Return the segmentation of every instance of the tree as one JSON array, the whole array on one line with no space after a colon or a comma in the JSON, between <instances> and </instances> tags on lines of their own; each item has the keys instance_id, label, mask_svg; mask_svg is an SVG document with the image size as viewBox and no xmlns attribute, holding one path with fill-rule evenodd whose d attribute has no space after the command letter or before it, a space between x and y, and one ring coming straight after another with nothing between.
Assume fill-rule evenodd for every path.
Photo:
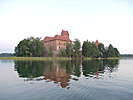
<instances>
[{"instance_id":1,"label":"tree","mask_svg":"<svg viewBox=\"0 0 133 100\"><path fill-rule=\"evenodd\" d=\"M53 55L53 48L54 47L50 46L49 56L52 57Z\"/></svg>"},{"instance_id":2,"label":"tree","mask_svg":"<svg viewBox=\"0 0 133 100\"><path fill-rule=\"evenodd\" d=\"M30 53L31 51L30 56L36 56L34 57L38 56L42 56L44 52L44 45L40 38L37 38L32 37L28 38L29 42L28 43L29 49L30 47Z\"/></svg>"},{"instance_id":3,"label":"tree","mask_svg":"<svg viewBox=\"0 0 133 100\"><path fill-rule=\"evenodd\" d=\"M91 42L87 40L88 41L84 41L82 48L82 55L86 57L99 57L99 51L96 45L94 44L96 43Z\"/></svg>"},{"instance_id":4,"label":"tree","mask_svg":"<svg viewBox=\"0 0 133 100\"><path fill-rule=\"evenodd\" d=\"M88 46L89 43L88 40L86 42L85 40L82 46L82 55L86 57L88 57L89 50L87 49L89 49Z\"/></svg>"},{"instance_id":5,"label":"tree","mask_svg":"<svg viewBox=\"0 0 133 100\"><path fill-rule=\"evenodd\" d=\"M79 57L81 45L80 41L77 39L76 38L74 42L73 40L73 48L77 58Z\"/></svg>"},{"instance_id":6,"label":"tree","mask_svg":"<svg viewBox=\"0 0 133 100\"><path fill-rule=\"evenodd\" d=\"M99 43L98 47L96 46L94 42L91 42L87 40L86 42L85 40L82 46L82 55L86 57L90 57L95 58L100 57L104 58L111 57L119 57L120 55L118 50L116 49L118 48L114 48L110 43L109 47L104 47L104 44L100 43Z\"/></svg>"},{"instance_id":7,"label":"tree","mask_svg":"<svg viewBox=\"0 0 133 100\"><path fill-rule=\"evenodd\" d=\"M86 57L91 57L92 51L92 43L91 42L87 40L88 41L84 41L82 48L82 55Z\"/></svg>"},{"instance_id":8,"label":"tree","mask_svg":"<svg viewBox=\"0 0 133 100\"><path fill-rule=\"evenodd\" d=\"M73 52L72 45L72 44L67 42L66 45L66 53L67 57L71 57Z\"/></svg>"},{"instance_id":9,"label":"tree","mask_svg":"<svg viewBox=\"0 0 133 100\"><path fill-rule=\"evenodd\" d=\"M28 57L29 55L29 48L27 46L28 41L29 40L25 39L21 41L20 41L17 47L15 47L15 55L17 56Z\"/></svg>"},{"instance_id":10,"label":"tree","mask_svg":"<svg viewBox=\"0 0 133 100\"><path fill-rule=\"evenodd\" d=\"M94 44L96 43L92 43L92 48L91 57L97 58L98 56L99 58L99 51L96 45Z\"/></svg>"},{"instance_id":11,"label":"tree","mask_svg":"<svg viewBox=\"0 0 133 100\"><path fill-rule=\"evenodd\" d=\"M114 48L115 56L115 57L119 57L120 55L120 54L117 48Z\"/></svg>"},{"instance_id":12,"label":"tree","mask_svg":"<svg viewBox=\"0 0 133 100\"><path fill-rule=\"evenodd\" d=\"M93 48L91 47L93 47L91 42L89 40L88 45L88 51L87 55L88 57L92 57Z\"/></svg>"},{"instance_id":13,"label":"tree","mask_svg":"<svg viewBox=\"0 0 133 100\"><path fill-rule=\"evenodd\" d=\"M0 57L13 57L14 55L14 53L2 53L1 52Z\"/></svg>"},{"instance_id":14,"label":"tree","mask_svg":"<svg viewBox=\"0 0 133 100\"><path fill-rule=\"evenodd\" d=\"M108 48L107 57L115 57L115 54L114 47L110 44Z\"/></svg>"},{"instance_id":15,"label":"tree","mask_svg":"<svg viewBox=\"0 0 133 100\"><path fill-rule=\"evenodd\" d=\"M66 57L66 53L65 49L60 49L60 56L62 57Z\"/></svg>"},{"instance_id":16,"label":"tree","mask_svg":"<svg viewBox=\"0 0 133 100\"><path fill-rule=\"evenodd\" d=\"M44 49L44 44L41 40L40 42L40 38L37 38L35 39L36 47L35 51L36 49L35 54L37 56L41 56L45 53L44 52L45 47Z\"/></svg>"},{"instance_id":17,"label":"tree","mask_svg":"<svg viewBox=\"0 0 133 100\"><path fill-rule=\"evenodd\" d=\"M105 55L105 49L104 45L105 44L99 43L98 47L100 54L99 56L103 58Z\"/></svg>"},{"instance_id":18,"label":"tree","mask_svg":"<svg viewBox=\"0 0 133 100\"><path fill-rule=\"evenodd\" d=\"M42 56L44 52L44 48L45 50L44 45L40 38L38 38L30 37L30 38L22 40L22 42L21 40L17 46L16 48L15 46L15 52L16 56L29 57L35 57Z\"/></svg>"},{"instance_id":19,"label":"tree","mask_svg":"<svg viewBox=\"0 0 133 100\"><path fill-rule=\"evenodd\" d=\"M108 52L108 48L109 47L105 46L105 52L103 54L103 58L107 58Z\"/></svg>"}]
</instances>

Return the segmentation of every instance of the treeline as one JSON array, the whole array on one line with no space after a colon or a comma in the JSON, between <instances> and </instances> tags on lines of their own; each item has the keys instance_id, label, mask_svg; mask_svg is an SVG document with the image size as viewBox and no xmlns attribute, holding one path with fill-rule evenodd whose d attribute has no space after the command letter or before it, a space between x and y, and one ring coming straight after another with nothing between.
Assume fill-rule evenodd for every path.
<instances>
[{"instance_id":1,"label":"treeline","mask_svg":"<svg viewBox=\"0 0 133 100\"><path fill-rule=\"evenodd\" d=\"M19 42L20 43L16 46L18 47L15 47L15 55L19 57L38 57L43 56L44 50L44 45L40 38L37 38L31 37L26 39L25 39Z\"/></svg>"},{"instance_id":2,"label":"treeline","mask_svg":"<svg viewBox=\"0 0 133 100\"><path fill-rule=\"evenodd\" d=\"M97 58L102 57L100 58L115 57L119 57L119 51L110 44L109 47L105 47L104 44L100 43L99 44L97 47L94 42L91 42L87 40L88 41L84 41L83 45L81 47L81 43L80 40L76 39L71 43L73 44L66 43L66 49L60 49L59 54L60 57L75 57L77 58L82 57L86 57ZM40 40L42 39L38 38L31 37L26 39L25 39L19 42L19 43L15 49L15 55L19 57L38 57L42 56L46 53L45 50L44 43ZM54 54L53 53L53 49L51 45L49 52L48 53L48 54L51 58ZM82 51L81 49L82 47Z\"/></svg>"},{"instance_id":3,"label":"treeline","mask_svg":"<svg viewBox=\"0 0 133 100\"><path fill-rule=\"evenodd\" d=\"M133 54L120 54L120 57L133 57Z\"/></svg>"},{"instance_id":4,"label":"treeline","mask_svg":"<svg viewBox=\"0 0 133 100\"><path fill-rule=\"evenodd\" d=\"M95 58L102 57L100 58L114 57L119 57L120 55L118 49L113 47L111 44L107 47L103 46L105 45L101 43L99 43L97 47L94 42L91 42L87 40L88 41L84 41L82 48L82 55L85 57L90 57Z\"/></svg>"},{"instance_id":5,"label":"treeline","mask_svg":"<svg viewBox=\"0 0 133 100\"><path fill-rule=\"evenodd\" d=\"M44 55L45 53L49 53L47 54L51 57L53 57L54 53L53 52L53 48L51 45L49 52L45 52L45 49L44 44L40 38L37 38L32 37L25 39L19 42L17 46L15 48L15 56L20 57L40 57ZM79 51L81 47L80 41L78 39L74 39L76 40L71 44L67 43L66 45L66 49L60 49L59 54L60 57L77 57L79 56L79 52L81 51Z\"/></svg>"},{"instance_id":6,"label":"treeline","mask_svg":"<svg viewBox=\"0 0 133 100\"><path fill-rule=\"evenodd\" d=\"M87 41L89 40L85 41L84 42L82 46L82 52L81 49L81 44L79 40L77 39L74 40L72 44L67 44L66 46L66 50L61 50L60 55L61 56L73 57L77 57L78 59L79 55L81 58L81 56L86 57L97 58L101 57L99 58L115 57L119 57L120 55L120 54L117 48L113 47L111 44L107 47L103 45L105 44L99 43L97 47L96 44L93 42Z\"/></svg>"},{"instance_id":7,"label":"treeline","mask_svg":"<svg viewBox=\"0 0 133 100\"><path fill-rule=\"evenodd\" d=\"M1 52L0 57L11 57L16 56L12 53L2 53Z\"/></svg>"}]
</instances>

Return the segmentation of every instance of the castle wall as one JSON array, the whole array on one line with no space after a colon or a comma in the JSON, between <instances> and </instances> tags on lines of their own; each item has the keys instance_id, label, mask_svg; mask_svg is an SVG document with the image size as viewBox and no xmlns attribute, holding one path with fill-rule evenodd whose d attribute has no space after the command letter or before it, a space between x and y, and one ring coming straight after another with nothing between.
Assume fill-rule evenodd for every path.
<instances>
[{"instance_id":1,"label":"castle wall","mask_svg":"<svg viewBox=\"0 0 133 100\"><path fill-rule=\"evenodd\" d=\"M66 45L67 41L57 40L56 39L56 44L57 50L62 49L66 49Z\"/></svg>"},{"instance_id":2,"label":"castle wall","mask_svg":"<svg viewBox=\"0 0 133 100\"><path fill-rule=\"evenodd\" d=\"M71 43L71 40L69 39L69 35L68 31L63 31L63 29L61 35L56 35L53 37L45 37L44 41L43 39L45 48L45 52L44 56L48 56L50 50L50 46L54 47L53 48L53 52L55 55L59 55L60 48L61 49L66 49L66 45L67 41L69 43Z\"/></svg>"},{"instance_id":3,"label":"castle wall","mask_svg":"<svg viewBox=\"0 0 133 100\"><path fill-rule=\"evenodd\" d=\"M53 48L53 51L56 51L56 40L52 40L54 41L50 41L44 42L45 52L44 56L48 56L50 50L50 46L54 47Z\"/></svg>"}]
</instances>

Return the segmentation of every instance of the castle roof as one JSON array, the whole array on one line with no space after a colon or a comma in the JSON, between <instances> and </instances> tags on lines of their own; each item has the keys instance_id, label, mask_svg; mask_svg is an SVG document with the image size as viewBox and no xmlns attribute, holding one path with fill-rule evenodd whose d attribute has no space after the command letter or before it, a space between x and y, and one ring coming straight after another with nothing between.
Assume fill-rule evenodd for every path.
<instances>
[{"instance_id":1,"label":"castle roof","mask_svg":"<svg viewBox=\"0 0 133 100\"><path fill-rule=\"evenodd\" d=\"M69 39L70 38L63 35L68 35L69 37L69 35L68 31L65 31L63 29L61 35L55 35L54 37L50 37L46 36L43 41L44 42L46 42L56 40L60 40L64 41L73 42Z\"/></svg>"}]
</instances>

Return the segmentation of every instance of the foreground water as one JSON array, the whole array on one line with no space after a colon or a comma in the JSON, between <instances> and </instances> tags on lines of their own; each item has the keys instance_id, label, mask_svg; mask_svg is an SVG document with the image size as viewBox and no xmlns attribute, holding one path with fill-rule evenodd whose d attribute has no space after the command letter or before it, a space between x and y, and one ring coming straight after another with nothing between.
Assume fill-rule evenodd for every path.
<instances>
[{"instance_id":1,"label":"foreground water","mask_svg":"<svg viewBox=\"0 0 133 100\"><path fill-rule=\"evenodd\" d=\"M54 61L22 61L4 60L0 60L0 100L132 100L133 98L133 59L122 59L120 60L97 60L81 61L83 62L77 61L58 61L60 62Z\"/></svg>"}]
</instances>

